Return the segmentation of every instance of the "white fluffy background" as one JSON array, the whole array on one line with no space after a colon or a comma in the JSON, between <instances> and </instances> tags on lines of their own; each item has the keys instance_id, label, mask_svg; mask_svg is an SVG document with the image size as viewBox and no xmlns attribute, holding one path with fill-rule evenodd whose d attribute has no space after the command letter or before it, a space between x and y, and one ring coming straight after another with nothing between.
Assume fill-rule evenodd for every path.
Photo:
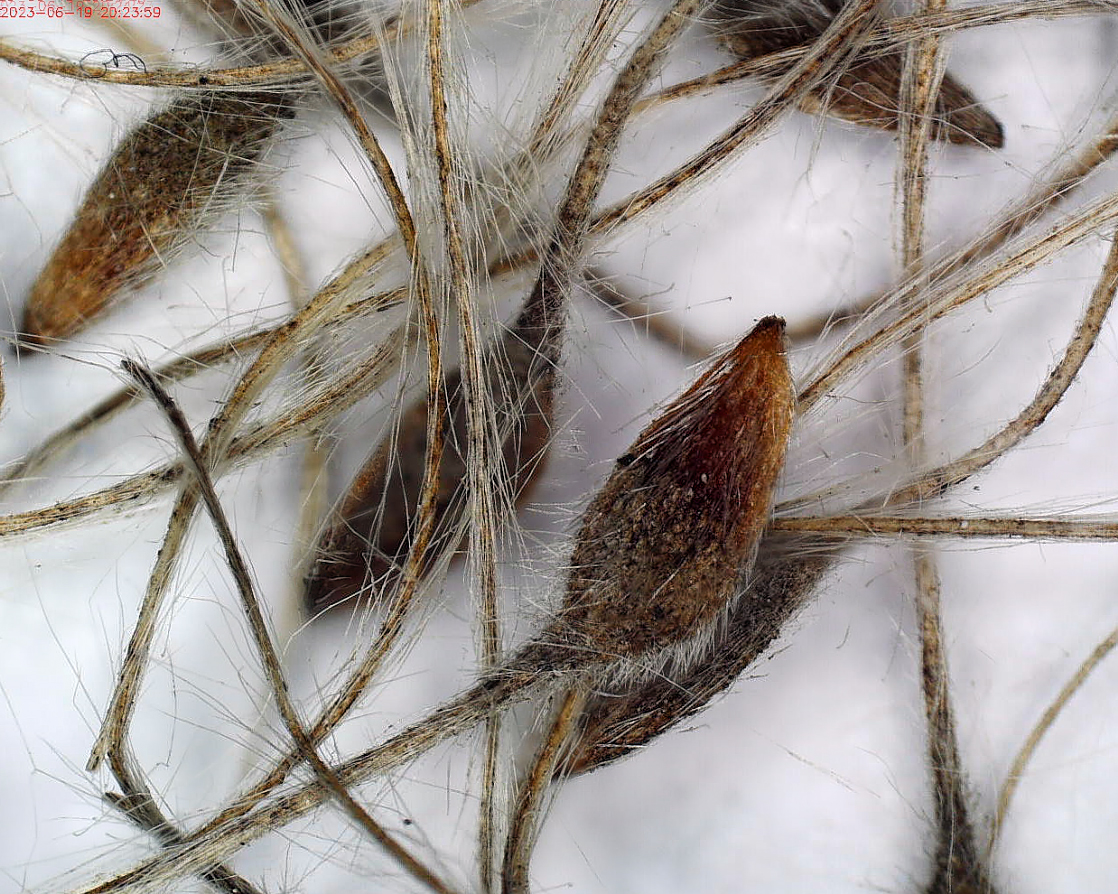
<instances>
[{"instance_id":1,"label":"white fluffy background","mask_svg":"<svg viewBox=\"0 0 1118 894\"><path fill-rule=\"evenodd\" d=\"M569 784L554 801L533 865L537 892L919 892L929 875L931 816L909 566L904 547L880 543L855 549L770 657L703 715L627 761ZM0 891L81 889L157 849L99 800L111 777L83 771L165 523L166 499L147 511L0 543ZM712 342L732 340L769 312L794 321L887 285L895 275L894 137L792 114L762 143L652 221L599 248L595 262ZM961 746L977 828L984 830L1013 754L1073 669L1118 622L1118 547L954 544L942 545L945 618ZM134 749L171 814L186 827L202 821L285 741L271 710L208 522L200 521L181 565L135 722ZM967 33L951 42L950 67L1006 124L1005 151L934 147L928 242L939 253L965 244L1064 151L1095 131L1113 113L1118 22L1104 16L1016 24ZM10 461L118 384L121 354L163 359L193 343L283 314L283 286L255 211L228 216L156 285L51 357L4 358L7 396L0 420L0 460ZM556 588L554 575L579 508L658 403L691 377L685 362L582 298L574 305L562 434L533 506L523 514L527 545L508 559L509 626L525 637ZM936 326L928 351L933 387L929 449L946 458L977 443L1026 402L1069 336L1107 249L1108 230ZM1113 840L1118 799L1118 661L1108 659L1069 706L1029 766L992 863L1002 893L1108 891L1118 870ZM149 92L71 83L0 67L0 277L13 330L30 283L111 144L156 97ZM1118 344L1110 325L1083 374L1049 422L1019 450L954 496L956 511L1111 511L1118 491ZM375 233L384 205L336 120L307 112L269 162L317 284ZM361 794L376 816L463 890L474 890L472 816L477 742L466 738ZM396 663L331 747L350 755L447 696L471 677L472 642L461 570L455 567L407 661ZM268 893L415 889L331 808L265 838L233 861ZM799 494L885 464L884 481L898 441L895 362L802 422L782 492ZM291 544L300 449L295 444L268 462L229 477L221 487L233 524L285 638L292 630ZM85 440L40 481L2 496L4 513L34 509L174 457L165 422L144 407ZM701 145L761 95L753 85L672 107L633 127L605 196L615 199ZM525 15L504 11L500 28L475 27L470 44L478 142L501 140L484 129L486 116L528 121L525 75L544 54ZM300 629L285 649L293 689L309 715L343 662L354 636L342 618ZM0 30L25 45L78 56L119 39L67 20L58 28L42 19ZM690 77L726 61L701 32L685 38L662 80ZM229 382L226 368L191 380L176 393L202 426ZM199 35L167 17L138 29L185 60L206 59ZM1105 169L1071 200L1073 205L1118 188L1113 170ZM831 347L807 345L792 358L802 378ZM585 3L562 3L557 14L573 17ZM202 882L183 879L172 890L202 890Z\"/></svg>"}]
</instances>

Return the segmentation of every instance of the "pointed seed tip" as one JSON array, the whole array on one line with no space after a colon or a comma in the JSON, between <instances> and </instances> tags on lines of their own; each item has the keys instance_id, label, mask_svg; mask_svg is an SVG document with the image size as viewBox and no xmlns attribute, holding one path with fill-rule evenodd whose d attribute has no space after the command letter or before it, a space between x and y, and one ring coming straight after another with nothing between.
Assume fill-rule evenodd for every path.
<instances>
[{"instance_id":1,"label":"pointed seed tip","mask_svg":"<svg viewBox=\"0 0 1118 894\"><path fill-rule=\"evenodd\" d=\"M762 349L777 353L785 353L785 337L786 321L782 317L771 315L761 319L753 328L739 343L738 348L748 347L753 350Z\"/></svg>"},{"instance_id":2,"label":"pointed seed tip","mask_svg":"<svg viewBox=\"0 0 1118 894\"><path fill-rule=\"evenodd\" d=\"M1006 140L1005 128L1001 121L982 106L978 105L948 117L949 129L948 138L955 144L978 146L996 150L1004 149Z\"/></svg>"},{"instance_id":3,"label":"pointed seed tip","mask_svg":"<svg viewBox=\"0 0 1118 894\"><path fill-rule=\"evenodd\" d=\"M759 320L754 327L753 333L772 330L783 332L786 327L786 322L784 318L776 315L769 315Z\"/></svg>"},{"instance_id":4,"label":"pointed seed tip","mask_svg":"<svg viewBox=\"0 0 1118 894\"><path fill-rule=\"evenodd\" d=\"M992 116L990 116L990 127L982 136L982 142L990 148L999 150L1005 148L1005 131L1004 127L1000 121Z\"/></svg>"}]
</instances>

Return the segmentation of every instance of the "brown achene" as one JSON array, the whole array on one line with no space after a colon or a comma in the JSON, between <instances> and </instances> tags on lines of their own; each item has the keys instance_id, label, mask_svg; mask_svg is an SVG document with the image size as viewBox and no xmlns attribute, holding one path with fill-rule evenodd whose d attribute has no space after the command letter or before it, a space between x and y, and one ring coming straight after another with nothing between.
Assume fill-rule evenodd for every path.
<instances>
[{"instance_id":1,"label":"brown achene","mask_svg":"<svg viewBox=\"0 0 1118 894\"><path fill-rule=\"evenodd\" d=\"M743 567L750 563L769 517L775 484L782 469L794 417L795 393L784 350L784 320L768 316L666 409L617 462L612 475L586 510L576 540L562 613L539 638L548 645L603 657L634 657L686 643L723 614L731 602Z\"/></svg>"},{"instance_id":2,"label":"brown achene","mask_svg":"<svg viewBox=\"0 0 1118 894\"><path fill-rule=\"evenodd\" d=\"M801 110L808 114L829 115L863 126L891 132L899 129L902 117L902 75L905 54L900 49L870 53L856 52L830 85L821 85L804 95L799 102ZM729 51L741 59L752 59L811 43L819 37L843 5L843 0L822 0L818 3L776 2L769 0L718 0L711 11L720 40ZM945 74L934 98L931 120L931 139L1001 150L1005 141L1004 127L977 99L966 86L949 74Z\"/></svg>"},{"instance_id":3,"label":"brown achene","mask_svg":"<svg viewBox=\"0 0 1118 894\"><path fill-rule=\"evenodd\" d=\"M277 93L236 94L206 93L184 96L142 122L123 139L87 191L69 227L33 285L24 309L19 338L27 343L43 346L71 337L114 305L127 290L139 288L152 280L161 267L212 214L222 209L254 170L282 120L294 114L289 100Z\"/></svg>"}]
</instances>

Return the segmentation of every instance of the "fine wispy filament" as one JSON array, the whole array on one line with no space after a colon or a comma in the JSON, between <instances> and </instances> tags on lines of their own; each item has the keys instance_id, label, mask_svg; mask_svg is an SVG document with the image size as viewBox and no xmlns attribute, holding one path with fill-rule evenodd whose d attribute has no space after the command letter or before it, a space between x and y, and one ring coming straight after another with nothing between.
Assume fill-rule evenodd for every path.
<instances>
[{"instance_id":1,"label":"fine wispy filament","mask_svg":"<svg viewBox=\"0 0 1118 894\"><path fill-rule=\"evenodd\" d=\"M873 0L678 0L657 5L605 0L571 10L446 0L369 8L364 3L197 0L182 16L212 33L219 58L193 69L153 61L130 71L0 39L0 59L95 94L102 84L177 88L112 150L24 296L12 339L47 356L25 364L50 369L89 354L84 325L128 326L127 296L176 286L176 259L230 208L248 219L254 198L289 282L282 317L242 328L232 318L157 362L126 362L128 379L4 469L0 495L19 500L66 473L100 429L111 436L155 403L174 437L154 465L83 485L77 496L0 518L1 539L172 504L138 611L112 633L114 685L91 685L100 728L87 763L107 804L151 838L153 852L119 871L76 883L78 891L172 890L194 881L227 894L266 894L289 887L239 854L250 843L274 834L328 841L338 816L357 838L351 870L378 859L374 885L529 894L552 803L579 777L651 750L736 685L744 688L777 643L796 645L800 612L844 577L862 542L904 541L923 696L925 793L913 795L925 859L905 868L904 891L1013 894L1008 829L1039 744L1116 642L1106 637L1038 718L995 797L972 785L986 776L960 733L973 711L953 656L952 586L931 539L1118 540L1114 515L964 505L994 466L1011 462L1100 358L1118 278L1118 242L1112 240L1082 318L1047 347L1053 362L1023 406L972 430L962 448L937 446L938 338L1032 285L1036 271L1112 235L1118 203L1092 176L1118 147L1113 120L1090 127L1080 149L1066 147L998 214L949 241L933 241L939 166L980 160L1028 170L1018 150L1028 136L1001 95L963 86L946 54L954 33L1043 16L1112 15L1109 4L1045 0L957 9L935 0L897 11ZM691 331L679 307L652 321L624 251L686 204L752 205L718 181L736 164L747 170L783 125L841 142L852 177L862 163L853 146L885 154L896 141L895 286L826 296L821 318L788 320L804 347L789 370L784 321L759 315L784 311L783 285L756 299L719 351ZM147 695L181 660L174 643L199 540L213 530L233 605L221 617L249 655L239 679L264 721L238 723L232 746L253 755L251 773L202 807L183 811L145 744L149 723L181 724L154 711ZM629 316L672 357L711 358L682 395L649 411L629 449L610 453L576 509L535 502L577 454L581 404L597 398L573 372L600 340L594 295ZM357 155L345 175L379 220L349 257L311 257L322 281L304 275L304 236L323 224L287 212L288 194L263 188L294 117L339 125ZM254 581L253 514L227 511L242 468L275 469L292 452L306 453L289 559L306 626L292 637ZM533 59L531 83L513 85L514 114L483 109L473 28L529 24L565 41L561 57ZM470 612L474 644L461 688L384 724L383 694L408 689L410 657L460 611ZM632 154L696 96L745 79L761 97L695 138L648 179L631 176ZM459 859L393 796L449 747L471 755L470 770L439 783L458 806ZM834 414L834 424L889 431L868 472L853 480L804 471ZM352 640L305 697L296 654L302 642L340 634ZM229 381L202 427L177 402L210 387L216 374ZM529 517L563 516L544 564ZM755 292L754 244L741 244L736 290ZM678 64L700 52L721 59L677 82ZM468 609L455 602L453 554L462 554ZM350 481L339 480L335 448L364 464ZM697 289L685 298L696 305L721 299ZM702 246L723 236L698 224ZM315 823L281 831L317 810ZM537 724L519 741L525 715Z\"/></svg>"},{"instance_id":2,"label":"fine wispy filament","mask_svg":"<svg viewBox=\"0 0 1118 894\"><path fill-rule=\"evenodd\" d=\"M317 558L307 580L306 605L313 613L363 594L378 599L395 588L404 559L412 551L414 518L422 486L429 421L428 401L423 397L403 413L397 430L376 449L350 484L347 493L316 548ZM496 414L502 437L501 461L511 476L510 487L520 496L540 471L553 426L554 376L532 383L532 359L537 355L521 330L514 326L490 351L488 394L496 403ZM467 477L466 445L468 441L465 393L459 368L445 376L440 386L448 396L443 453L439 463L438 496L435 524L444 537L457 530L466 507L466 495L459 486Z\"/></svg>"}]
</instances>

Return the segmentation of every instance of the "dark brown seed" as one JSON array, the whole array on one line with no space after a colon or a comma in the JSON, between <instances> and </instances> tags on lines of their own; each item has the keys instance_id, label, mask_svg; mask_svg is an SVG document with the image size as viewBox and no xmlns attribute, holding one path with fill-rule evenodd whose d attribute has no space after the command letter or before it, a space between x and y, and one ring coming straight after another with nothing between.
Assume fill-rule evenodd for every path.
<instances>
[{"instance_id":1,"label":"dark brown seed","mask_svg":"<svg viewBox=\"0 0 1118 894\"><path fill-rule=\"evenodd\" d=\"M109 308L125 291L148 283L168 257L184 245L209 214L234 197L259 160L282 119L292 116L290 101L277 94L198 93L182 97L132 130L120 143L87 192L71 224L32 288L23 315L21 339L42 346L70 337Z\"/></svg>"},{"instance_id":2,"label":"dark brown seed","mask_svg":"<svg viewBox=\"0 0 1118 894\"><path fill-rule=\"evenodd\" d=\"M775 484L782 468L794 417L795 393L785 354L783 319L769 317L724 355L640 435L587 509L577 534L562 612L502 666L439 712L464 724L473 710L520 697L547 679L629 665L624 659L654 657L681 645L700 647L729 626L715 623L720 617L740 615L739 581L748 571L769 516ZM630 714L611 749L615 714L594 715L595 695L586 729L574 757L579 766L587 769L642 743L672 724L670 704L647 724ZM773 608L769 621L763 621L765 606L756 608L757 628L740 634L758 655L801 602L792 596ZM723 682L737 656L712 666L708 699L740 673ZM805 596L812 588L806 583L788 590ZM685 711L699 710L684 694ZM632 703L635 712L655 703ZM615 675L595 679L595 689ZM639 700L640 690L625 691Z\"/></svg>"},{"instance_id":3,"label":"dark brown seed","mask_svg":"<svg viewBox=\"0 0 1118 894\"><path fill-rule=\"evenodd\" d=\"M817 2L760 0L718 0L714 8L717 34L728 50L741 59L751 59L809 43L819 37L842 7L842 0L821 0ZM899 129L899 99L902 81L903 55L896 51L856 57L834 82L823 85L801 100L801 110L811 114L829 114L860 125L891 131ZM934 139L961 144L975 144L998 149L1004 147L1004 129L998 120L982 106L968 89L950 75L946 73L935 101L931 131Z\"/></svg>"},{"instance_id":4,"label":"dark brown seed","mask_svg":"<svg viewBox=\"0 0 1118 894\"><path fill-rule=\"evenodd\" d=\"M542 641L609 658L638 656L685 643L704 633L731 606L742 570L750 564L768 519L775 485L782 468L794 417L795 393L785 354L783 319L766 317L648 427L616 465L612 475L586 511L576 542L562 616L542 637Z\"/></svg>"},{"instance_id":5,"label":"dark brown seed","mask_svg":"<svg viewBox=\"0 0 1118 894\"><path fill-rule=\"evenodd\" d=\"M425 468L428 409L426 398L419 400L401 418L397 435L386 440L370 457L354 479L317 549L317 558L307 581L306 605L313 613L363 594L375 600L393 588L411 548ZM542 466L550 436L553 412L554 372L532 373L532 350L512 330L491 357L490 387L503 428L502 459L511 479L512 492L519 497L526 493ZM465 501L466 461L461 451L468 442L467 407L459 369L447 374L443 383L449 401L436 507L436 538L456 529ZM431 547L427 557L428 563L440 550ZM524 392L533 378L535 382L526 396Z\"/></svg>"}]
</instances>

